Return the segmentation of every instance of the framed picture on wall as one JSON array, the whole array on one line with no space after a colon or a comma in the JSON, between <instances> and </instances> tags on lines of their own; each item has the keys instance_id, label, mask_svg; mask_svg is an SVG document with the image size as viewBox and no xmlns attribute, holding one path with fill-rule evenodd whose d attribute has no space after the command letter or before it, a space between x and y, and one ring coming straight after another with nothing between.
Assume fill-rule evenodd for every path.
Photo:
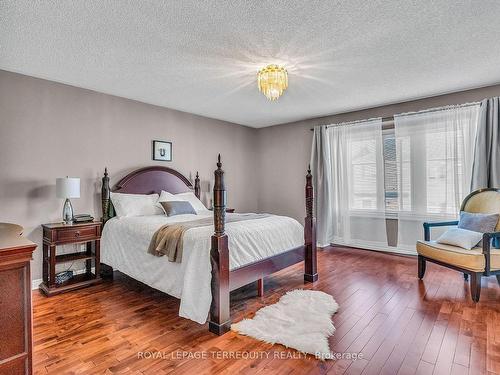
<instances>
[{"instance_id":1,"label":"framed picture on wall","mask_svg":"<svg viewBox=\"0 0 500 375\"><path fill-rule=\"evenodd\" d=\"M153 140L152 143L152 156L153 160L162 161L172 161L172 143L170 142L165 141Z\"/></svg>"}]
</instances>

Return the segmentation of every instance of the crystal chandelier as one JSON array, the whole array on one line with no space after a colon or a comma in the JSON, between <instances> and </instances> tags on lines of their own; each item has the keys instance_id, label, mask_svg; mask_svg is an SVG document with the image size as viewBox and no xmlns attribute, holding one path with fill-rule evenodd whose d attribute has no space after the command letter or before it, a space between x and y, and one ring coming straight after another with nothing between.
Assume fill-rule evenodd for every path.
<instances>
[{"instance_id":1,"label":"crystal chandelier","mask_svg":"<svg viewBox=\"0 0 500 375\"><path fill-rule=\"evenodd\" d=\"M258 73L258 85L259 91L263 93L269 100L274 101L279 98L288 87L288 75L286 70L282 67L275 65L269 65L262 69Z\"/></svg>"}]
</instances>

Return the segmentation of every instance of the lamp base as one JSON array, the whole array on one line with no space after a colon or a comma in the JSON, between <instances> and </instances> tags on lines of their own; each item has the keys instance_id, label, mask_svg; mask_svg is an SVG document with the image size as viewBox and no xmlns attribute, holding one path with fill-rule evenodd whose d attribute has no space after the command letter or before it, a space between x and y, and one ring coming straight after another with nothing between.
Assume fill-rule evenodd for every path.
<instances>
[{"instance_id":1,"label":"lamp base","mask_svg":"<svg viewBox=\"0 0 500 375\"><path fill-rule=\"evenodd\" d=\"M63 212L62 215L64 224L72 224L73 220L73 209L70 200L67 198L65 201L63 208Z\"/></svg>"}]
</instances>

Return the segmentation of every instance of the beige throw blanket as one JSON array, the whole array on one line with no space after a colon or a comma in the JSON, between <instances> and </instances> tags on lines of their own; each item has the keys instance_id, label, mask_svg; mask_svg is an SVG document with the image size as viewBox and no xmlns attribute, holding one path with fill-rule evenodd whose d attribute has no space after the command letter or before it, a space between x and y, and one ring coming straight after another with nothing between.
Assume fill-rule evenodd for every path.
<instances>
[{"instance_id":1,"label":"beige throw blanket","mask_svg":"<svg viewBox=\"0 0 500 375\"><path fill-rule=\"evenodd\" d=\"M208 217L197 220L179 223L167 224L163 226L155 232L149 246L148 253L158 256L166 255L169 261L179 263L182 261L183 247L183 240L185 232L190 229L208 226L213 226L213 217ZM232 214L227 216L226 217L226 223L237 222L265 218L271 216L268 214Z\"/></svg>"}]
</instances>

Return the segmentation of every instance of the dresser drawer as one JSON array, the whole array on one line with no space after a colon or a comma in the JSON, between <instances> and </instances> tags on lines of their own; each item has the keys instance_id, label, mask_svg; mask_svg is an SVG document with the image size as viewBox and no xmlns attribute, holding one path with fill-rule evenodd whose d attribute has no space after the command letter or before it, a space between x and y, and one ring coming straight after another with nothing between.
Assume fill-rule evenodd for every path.
<instances>
[{"instance_id":1,"label":"dresser drawer","mask_svg":"<svg viewBox=\"0 0 500 375\"><path fill-rule=\"evenodd\" d=\"M89 239L94 238L99 236L99 226L88 226L90 227L74 228L63 230L57 230L57 236L56 241L61 242L72 241L70 242L83 241Z\"/></svg>"}]
</instances>

